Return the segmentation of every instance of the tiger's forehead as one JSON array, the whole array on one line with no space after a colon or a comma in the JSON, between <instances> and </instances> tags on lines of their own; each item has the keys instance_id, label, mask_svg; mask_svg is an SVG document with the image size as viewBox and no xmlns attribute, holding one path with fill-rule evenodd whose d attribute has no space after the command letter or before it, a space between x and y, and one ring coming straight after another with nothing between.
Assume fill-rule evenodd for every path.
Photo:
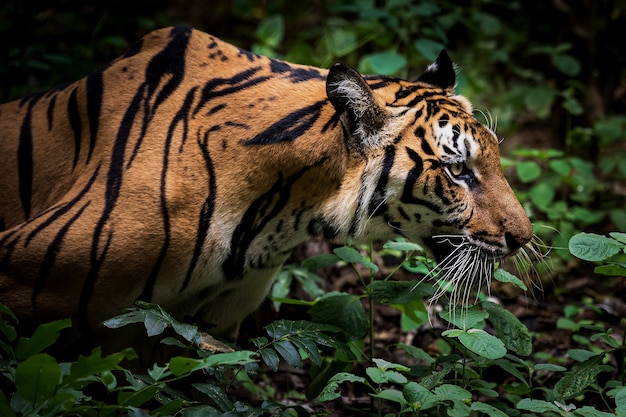
<instances>
[{"instance_id":1,"label":"tiger's forehead","mask_svg":"<svg viewBox=\"0 0 626 417\"><path fill-rule=\"evenodd\" d=\"M495 133L473 117L468 115L470 117L463 117L456 120L445 117L432 121L432 128L434 144L436 148L440 151L441 160L451 163L471 161L476 159L486 154L489 154L498 149L498 141Z\"/></svg>"}]
</instances>

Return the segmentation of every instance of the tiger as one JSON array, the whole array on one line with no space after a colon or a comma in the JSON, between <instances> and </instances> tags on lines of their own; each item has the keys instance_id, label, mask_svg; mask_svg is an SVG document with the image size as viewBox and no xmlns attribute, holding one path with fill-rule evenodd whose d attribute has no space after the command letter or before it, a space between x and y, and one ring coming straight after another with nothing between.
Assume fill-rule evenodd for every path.
<instances>
[{"instance_id":1,"label":"tiger","mask_svg":"<svg viewBox=\"0 0 626 417\"><path fill-rule=\"evenodd\" d=\"M342 62L325 69L294 64L245 51L206 33L187 27L168 27L147 34L119 58L77 81L0 105L0 300L26 324L71 317L78 338L97 339L103 320L118 315L140 300L160 305L176 319L188 318L212 325L210 334L232 339L237 335L242 321L262 304L278 272L296 247L315 235L337 244L383 241L400 237L422 245L429 254L462 276L469 267L454 266L462 251L484 265L513 255L532 239L532 224L502 172L497 134L474 117L470 100L455 93L456 69L445 50L413 82L389 76L364 75Z\"/></svg>"}]
</instances>

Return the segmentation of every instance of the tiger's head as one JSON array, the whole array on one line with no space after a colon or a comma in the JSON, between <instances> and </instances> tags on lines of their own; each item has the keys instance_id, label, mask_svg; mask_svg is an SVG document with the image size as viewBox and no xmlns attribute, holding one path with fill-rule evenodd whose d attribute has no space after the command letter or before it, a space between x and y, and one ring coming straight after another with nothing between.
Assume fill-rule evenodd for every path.
<instances>
[{"instance_id":1,"label":"tiger's head","mask_svg":"<svg viewBox=\"0 0 626 417\"><path fill-rule=\"evenodd\" d=\"M381 77L364 78L352 68L339 63L330 69L326 87L328 96L339 116L350 153L361 156L364 161L361 176L363 183L356 218L353 222L353 235L373 239L386 239L398 234L424 246L451 275L463 275L481 279L485 275L490 275L495 261L513 254L533 237L531 223L504 176L500 165L499 142L495 134L472 116L472 106L466 98L454 94L455 70L447 54L443 50L436 61L414 82Z\"/></svg>"}]
</instances>

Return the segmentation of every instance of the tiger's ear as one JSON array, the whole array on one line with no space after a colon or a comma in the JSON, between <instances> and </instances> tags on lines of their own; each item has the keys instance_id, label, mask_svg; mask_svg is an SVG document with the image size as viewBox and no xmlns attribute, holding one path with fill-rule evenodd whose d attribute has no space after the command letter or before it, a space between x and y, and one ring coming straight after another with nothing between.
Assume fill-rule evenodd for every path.
<instances>
[{"instance_id":1,"label":"tiger's ear","mask_svg":"<svg viewBox=\"0 0 626 417\"><path fill-rule=\"evenodd\" d=\"M446 51L442 50L439 54L434 63L430 64L427 68L424 73L417 78L417 81L424 82L448 91L449 93L453 93L456 81L456 75L453 64Z\"/></svg>"},{"instance_id":2,"label":"tiger's ear","mask_svg":"<svg viewBox=\"0 0 626 417\"><path fill-rule=\"evenodd\" d=\"M388 119L387 113L377 100L369 86L361 75L353 68L345 64L337 63L330 68L326 83L326 92L330 101L340 115L342 123L352 136L352 145L362 152L368 148L378 145L382 138L381 133Z\"/></svg>"}]
</instances>

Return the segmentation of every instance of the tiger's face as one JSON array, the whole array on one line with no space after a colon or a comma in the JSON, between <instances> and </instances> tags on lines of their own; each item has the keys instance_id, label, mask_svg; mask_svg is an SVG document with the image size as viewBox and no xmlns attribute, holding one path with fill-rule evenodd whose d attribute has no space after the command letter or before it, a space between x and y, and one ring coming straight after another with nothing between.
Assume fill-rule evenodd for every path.
<instances>
[{"instance_id":1,"label":"tiger's face","mask_svg":"<svg viewBox=\"0 0 626 417\"><path fill-rule=\"evenodd\" d=\"M499 159L499 143L495 133L472 117L472 106L464 97L454 95L455 73L445 51L439 57L415 83L381 79L362 83L349 69L336 67L330 71L328 92L330 99L341 114L342 123L353 139L355 151L366 154L366 169L368 178L375 178L368 188L372 190L367 210L362 210L360 226L364 237L388 239L394 234L422 244L439 262L441 267L451 269L451 274L476 276L489 275L494 261L513 254L532 238L532 225L503 174ZM377 146L366 145L368 139Z\"/></svg>"}]
</instances>

